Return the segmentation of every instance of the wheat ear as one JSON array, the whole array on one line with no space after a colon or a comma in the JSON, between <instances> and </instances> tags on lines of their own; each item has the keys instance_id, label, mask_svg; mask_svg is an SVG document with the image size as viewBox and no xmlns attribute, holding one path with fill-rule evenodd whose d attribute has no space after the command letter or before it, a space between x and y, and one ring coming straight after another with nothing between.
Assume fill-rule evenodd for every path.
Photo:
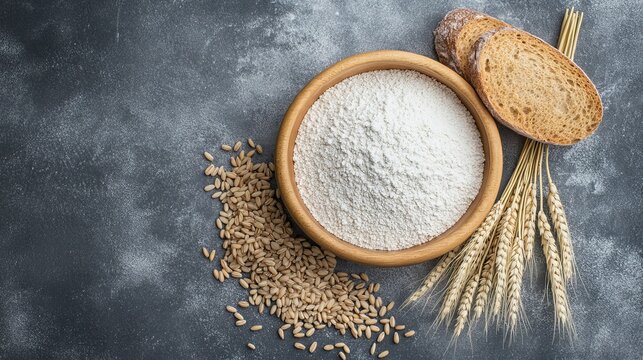
<instances>
[{"instance_id":1,"label":"wheat ear","mask_svg":"<svg viewBox=\"0 0 643 360\"><path fill-rule=\"evenodd\" d=\"M509 327L510 339L512 338L515 333L520 317L522 308L521 295L521 290L522 286L525 261L524 254L524 242L517 238L513 242L511 261L510 259L508 286L508 295L507 317L506 321Z\"/></svg>"},{"instance_id":2,"label":"wheat ear","mask_svg":"<svg viewBox=\"0 0 643 360\"><path fill-rule=\"evenodd\" d=\"M544 254L547 266L549 283L551 288L555 312L555 319L557 328L563 330L567 329L571 336L573 332L572 321L565 283L562 273L562 269L558 251L553 234L552 234L550 225L543 210L540 210L538 216L538 225Z\"/></svg>"},{"instance_id":3,"label":"wheat ear","mask_svg":"<svg viewBox=\"0 0 643 360\"><path fill-rule=\"evenodd\" d=\"M576 271L575 264L575 258L571 241L571 237L566 216L558 190L552 179L549 164L549 146L546 150L545 162L549 187L547 199L548 206L560 248L563 275L568 282L573 280Z\"/></svg>"},{"instance_id":4,"label":"wheat ear","mask_svg":"<svg viewBox=\"0 0 643 360\"><path fill-rule=\"evenodd\" d=\"M480 276L480 272L476 272L469 280L461 297L459 305L457 310L457 314L454 331L454 338L459 336L463 329L466 324L471 307L472 307L474 295L479 283Z\"/></svg>"},{"instance_id":5,"label":"wheat ear","mask_svg":"<svg viewBox=\"0 0 643 360\"><path fill-rule=\"evenodd\" d=\"M484 310L487 305L491 289L492 289L494 273L494 266L496 257L497 243L498 237L494 236L494 240L490 245L487 254L483 263L480 276L479 285L473 309L473 321L476 321L480 319Z\"/></svg>"},{"instance_id":6,"label":"wheat ear","mask_svg":"<svg viewBox=\"0 0 643 360\"><path fill-rule=\"evenodd\" d=\"M534 263L533 252L535 238L537 207L537 185L535 181L530 186L530 191L527 195L526 206L528 213L524 220L523 229L524 254L526 260L532 267Z\"/></svg>"},{"instance_id":7,"label":"wheat ear","mask_svg":"<svg viewBox=\"0 0 643 360\"><path fill-rule=\"evenodd\" d=\"M506 209L501 222L500 232L500 236L498 244L497 256L495 264L496 270L496 284L494 290L494 296L492 310L492 315L496 316L500 314L504 298L507 275L507 266L509 262L510 253L515 231L519 205L520 201L521 185L519 185L513 196L510 206Z\"/></svg>"},{"instance_id":8,"label":"wheat ear","mask_svg":"<svg viewBox=\"0 0 643 360\"><path fill-rule=\"evenodd\" d=\"M566 281L570 281L574 278L575 272L575 264L573 248L565 212L556 186L553 182L549 182L549 192L547 197L550 214L560 248L563 274Z\"/></svg>"},{"instance_id":9,"label":"wheat ear","mask_svg":"<svg viewBox=\"0 0 643 360\"><path fill-rule=\"evenodd\" d=\"M442 277L446 270L456 257L461 248L457 247L441 257L439 261L424 279L419 288L413 293L409 297L401 307L405 307L418 300L433 288Z\"/></svg>"},{"instance_id":10,"label":"wheat ear","mask_svg":"<svg viewBox=\"0 0 643 360\"><path fill-rule=\"evenodd\" d=\"M497 223L501 213L503 205L501 201L497 201L494 205L482 224L471 237L461 252L462 258L457 269L450 280L437 320L438 324L447 320L451 317L466 281L468 279L480 258L484 243L488 238Z\"/></svg>"}]
</instances>

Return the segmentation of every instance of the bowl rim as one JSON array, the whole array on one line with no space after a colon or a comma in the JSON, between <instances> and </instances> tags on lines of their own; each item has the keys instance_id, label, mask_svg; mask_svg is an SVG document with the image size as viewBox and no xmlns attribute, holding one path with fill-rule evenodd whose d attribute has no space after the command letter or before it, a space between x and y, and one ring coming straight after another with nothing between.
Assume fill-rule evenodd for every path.
<instances>
[{"instance_id":1,"label":"bowl rim","mask_svg":"<svg viewBox=\"0 0 643 360\"><path fill-rule=\"evenodd\" d=\"M330 66L318 74L297 94L282 120L277 139L275 155L276 179L281 198L291 217L306 235L323 249L331 251L341 258L358 263L386 267L402 266L416 264L438 257L460 245L468 238L482 222L495 202L498 192L502 175L502 146L498 129L494 120L470 84L448 67L428 57L410 52L395 50L379 50L350 56ZM329 88L349 77L360 73L387 69L403 69L414 70L429 76L450 88L467 108L474 118L481 137L485 158L482 183L478 193L463 216L445 232L424 243L400 250L376 250L359 247L341 239L328 231L312 216L300 195L295 181L293 155L295 142L299 127L311 105Z\"/></svg>"}]
</instances>

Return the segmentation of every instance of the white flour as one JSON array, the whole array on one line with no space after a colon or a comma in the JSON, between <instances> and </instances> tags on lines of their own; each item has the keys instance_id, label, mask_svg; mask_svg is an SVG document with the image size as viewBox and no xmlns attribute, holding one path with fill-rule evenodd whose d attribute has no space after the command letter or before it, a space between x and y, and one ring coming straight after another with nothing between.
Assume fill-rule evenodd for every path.
<instances>
[{"instance_id":1,"label":"white flour","mask_svg":"<svg viewBox=\"0 0 643 360\"><path fill-rule=\"evenodd\" d=\"M481 141L472 116L451 90L429 77L414 71L400 70L386 70L364 73L348 78L325 92L312 106L306 115L297 135L294 153L296 183L306 206L323 227L343 240L365 248L391 250L407 248L427 241L450 228L464 213L478 192L482 181L484 157Z\"/></svg>"}]
</instances>

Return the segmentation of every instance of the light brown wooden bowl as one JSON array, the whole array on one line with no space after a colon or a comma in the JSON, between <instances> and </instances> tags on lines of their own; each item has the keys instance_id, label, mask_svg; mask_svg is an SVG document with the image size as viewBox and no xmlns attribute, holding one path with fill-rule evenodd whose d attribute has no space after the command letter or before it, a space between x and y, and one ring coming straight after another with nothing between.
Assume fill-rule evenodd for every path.
<instances>
[{"instance_id":1,"label":"light brown wooden bowl","mask_svg":"<svg viewBox=\"0 0 643 360\"><path fill-rule=\"evenodd\" d=\"M292 218L309 237L323 248L331 251L340 257L358 263L380 266L401 266L419 263L442 255L464 242L481 223L495 201L499 188L502 172L502 145L495 122L471 86L456 73L447 67L427 57L407 52L390 50L383 50L354 55L331 66L312 79L296 97L285 115L278 135L275 158L276 168L276 177L283 201ZM482 185L479 193L466 212L452 227L442 234L425 243L401 250L392 251L374 250L358 247L339 238L329 232L318 223L306 207L297 188L294 173L293 152L298 129L311 105L329 88L348 77L364 72L387 69L411 69L427 75L439 81L453 90L473 116L480 132L485 155L485 162Z\"/></svg>"}]
</instances>

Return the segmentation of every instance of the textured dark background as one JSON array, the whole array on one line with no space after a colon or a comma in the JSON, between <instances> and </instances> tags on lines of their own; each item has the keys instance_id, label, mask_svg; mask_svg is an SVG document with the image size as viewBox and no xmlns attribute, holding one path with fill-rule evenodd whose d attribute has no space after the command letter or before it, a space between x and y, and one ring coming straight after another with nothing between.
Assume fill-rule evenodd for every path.
<instances>
[{"instance_id":1,"label":"textured dark background","mask_svg":"<svg viewBox=\"0 0 643 360\"><path fill-rule=\"evenodd\" d=\"M447 352L450 331L430 329L431 310L413 309L396 317L418 331L418 337L394 348L391 358L570 358L640 358L643 353L642 325L643 269L641 238L642 174L641 130L643 81L641 1L554 2L547 0L524 3L486 0L454 3L349 1L319 2L137 1L49 1L1 2L0 15L0 358L93 358L256 358L313 357L293 349L292 340L277 342L274 317L247 315L253 321L260 321L268 328L259 334L236 328L223 306L244 297L237 283L213 284L210 266L199 255L200 246L219 244L212 224L218 210L201 189L204 185L202 151L249 135L265 146L270 159L280 119L297 91L319 71L347 55L375 49L402 49L434 57L431 32L440 18L455 6L469 6L497 16L552 42L556 39L565 6L577 6L586 13L575 60L595 82L604 100L605 120L593 137L573 147L553 149L552 160L556 178L567 208L583 283L571 296L578 337L574 346L554 339L552 307L546 302L542 260L531 284L525 285L525 308L530 328L510 346L493 329L486 337L480 326ZM433 264L396 269L367 269L373 279L382 283L382 296L401 302ZM503 128L506 172L512 169L522 139ZM352 357L366 359L369 342L352 342ZM327 330L316 338L323 343L337 337ZM339 268L356 271L364 268L340 261ZM249 339L259 346L254 354L244 347ZM336 357L318 352L315 356Z\"/></svg>"}]
</instances>

